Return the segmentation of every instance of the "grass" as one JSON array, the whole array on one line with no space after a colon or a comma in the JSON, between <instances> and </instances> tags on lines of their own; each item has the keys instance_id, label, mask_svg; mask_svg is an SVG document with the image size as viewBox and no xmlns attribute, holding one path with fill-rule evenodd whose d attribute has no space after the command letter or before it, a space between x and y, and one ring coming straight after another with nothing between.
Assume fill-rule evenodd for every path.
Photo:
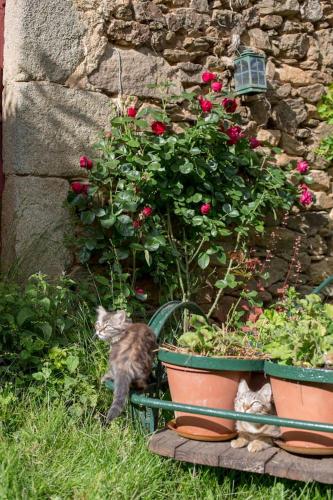
<instances>
[{"instance_id":1,"label":"grass","mask_svg":"<svg viewBox=\"0 0 333 500\"><path fill-rule=\"evenodd\" d=\"M119 419L107 429L102 428L93 414L86 414L80 417L72 415L61 401L54 403L46 401L38 402L28 397L0 405L0 500L39 499L60 500L64 499L91 500L107 499L118 500L148 500L171 499L184 500L249 499L292 500L305 499L312 500L332 498L332 489L323 485L297 483L256 475L179 463L150 454L147 449L147 438L139 433L126 418Z\"/></svg>"}]
</instances>

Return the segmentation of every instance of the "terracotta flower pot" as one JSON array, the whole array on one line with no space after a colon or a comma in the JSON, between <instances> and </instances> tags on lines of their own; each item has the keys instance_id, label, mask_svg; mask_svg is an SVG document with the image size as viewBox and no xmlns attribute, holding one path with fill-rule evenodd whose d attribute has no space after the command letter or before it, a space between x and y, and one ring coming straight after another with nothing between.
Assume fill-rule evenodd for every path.
<instances>
[{"instance_id":1,"label":"terracotta flower pot","mask_svg":"<svg viewBox=\"0 0 333 500\"><path fill-rule=\"evenodd\" d=\"M264 363L245 360L213 358L176 353L160 349L159 358L163 363L167 370L168 381L172 400L175 402L199 406L230 410L234 410L234 401L237 391L239 382L241 378L249 379L251 369L262 369ZM200 440L225 440L232 439L235 435L235 421L222 418L191 414L177 411L175 414L176 420L173 428L180 434L187 437Z\"/></svg>"},{"instance_id":2,"label":"terracotta flower pot","mask_svg":"<svg viewBox=\"0 0 333 500\"><path fill-rule=\"evenodd\" d=\"M276 410L279 417L326 423L333 424L333 370L311 369L280 365L270 362L265 362L265 371L270 377ZM326 432L304 430L281 427L282 441L279 445L289 451L306 454L333 454L333 434Z\"/></svg>"}]
</instances>

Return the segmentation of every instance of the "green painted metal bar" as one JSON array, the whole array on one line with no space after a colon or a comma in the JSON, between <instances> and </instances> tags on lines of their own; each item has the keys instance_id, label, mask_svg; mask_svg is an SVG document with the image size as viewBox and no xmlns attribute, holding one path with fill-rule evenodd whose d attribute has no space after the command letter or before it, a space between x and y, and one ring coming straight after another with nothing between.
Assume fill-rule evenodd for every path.
<instances>
[{"instance_id":1,"label":"green painted metal bar","mask_svg":"<svg viewBox=\"0 0 333 500\"><path fill-rule=\"evenodd\" d=\"M165 304L158 309L154 314L150 320L148 324L154 332L158 339L162 330L169 319L177 310L181 310L186 309L196 314L206 317L205 314L198 305L193 302L172 301Z\"/></svg>"},{"instance_id":2,"label":"green painted metal bar","mask_svg":"<svg viewBox=\"0 0 333 500\"><path fill-rule=\"evenodd\" d=\"M323 281L315 288L313 290L311 293L319 294L321 291L329 285L333 283L333 275L332 275L328 277Z\"/></svg>"},{"instance_id":3,"label":"green painted metal bar","mask_svg":"<svg viewBox=\"0 0 333 500\"><path fill-rule=\"evenodd\" d=\"M203 407L179 403L147 397L136 393L132 393L130 398L132 403L146 406L152 408L160 408L166 410L182 411L193 414L206 415L206 416L227 418L233 420L237 420L281 426L307 430L333 433L333 425L325 423L309 421L298 420L273 416L265 416L220 409Z\"/></svg>"}]
</instances>

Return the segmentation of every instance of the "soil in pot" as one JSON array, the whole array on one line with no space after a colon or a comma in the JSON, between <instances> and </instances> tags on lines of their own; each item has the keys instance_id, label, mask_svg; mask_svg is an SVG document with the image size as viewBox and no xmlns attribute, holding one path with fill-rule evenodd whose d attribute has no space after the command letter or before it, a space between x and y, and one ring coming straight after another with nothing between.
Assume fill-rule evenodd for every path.
<instances>
[{"instance_id":1,"label":"soil in pot","mask_svg":"<svg viewBox=\"0 0 333 500\"><path fill-rule=\"evenodd\" d=\"M163 363L167 370L168 381L172 399L175 402L207 407L230 410L234 410L234 401L237 391L239 382L242 377L248 379L250 373L235 371L213 371L179 366L167 363ZM195 439L205 440L222 440L232 439L235 435L235 421L226 419L201 415L195 415L178 411L174 413L176 418L175 429L179 434Z\"/></svg>"}]
</instances>

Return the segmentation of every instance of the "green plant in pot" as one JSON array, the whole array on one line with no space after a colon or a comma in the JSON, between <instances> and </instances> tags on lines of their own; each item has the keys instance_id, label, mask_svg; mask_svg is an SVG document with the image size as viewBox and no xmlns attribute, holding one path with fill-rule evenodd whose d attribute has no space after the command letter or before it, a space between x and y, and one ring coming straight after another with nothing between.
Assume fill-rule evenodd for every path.
<instances>
[{"instance_id":1,"label":"green plant in pot","mask_svg":"<svg viewBox=\"0 0 333 500\"><path fill-rule=\"evenodd\" d=\"M265 373L270 376L275 404L278 416L333 424L333 305L324 303L318 295L310 294L302 298L291 288L287 293L285 298L264 312L255 324L255 328L263 349L273 361L265 361ZM329 433L282 428L282 437L281 446L290 451L307 454L333 454L333 435Z\"/></svg>"},{"instance_id":2,"label":"green plant in pot","mask_svg":"<svg viewBox=\"0 0 333 500\"><path fill-rule=\"evenodd\" d=\"M239 382L243 377L249 382L252 373L263 372L264 361L262 352L258 349L256 336L242 331L240 320L242 313L234 309L226 324L219 326L213 323L208 322L204 316L192 315L189 320L189 329L178 338L177 346L163 345L159 352L159 358L166 367L171 396L174 401L200 406L233 410L235 397L237 392ZM235 436L235 424L234 420L199 415L195 415L177 411L175 421L170 424L177 432L184 436L197 439L216 441L227 440Z\"/></svg>"}]
</instances>

